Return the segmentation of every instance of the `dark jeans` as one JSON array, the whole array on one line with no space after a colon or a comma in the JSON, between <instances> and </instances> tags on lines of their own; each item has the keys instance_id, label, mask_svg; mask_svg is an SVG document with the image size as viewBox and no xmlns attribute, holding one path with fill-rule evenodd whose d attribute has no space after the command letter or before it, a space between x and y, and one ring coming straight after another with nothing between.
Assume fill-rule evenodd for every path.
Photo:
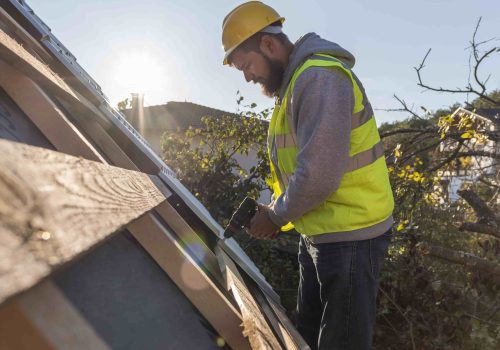
<instances>
[{"instance_id":1,"label":"dark jeans","mask_svg":"<svg viewBox=\"0 0 500 350\"><path fill-rule=\"evenodd\" d=\"M371 349L372 345L373 326L376 314L376 300L378 285L378 277L392 237L392 230L371 240L320 244L313 244L308 240L301 236L299 250L300 279L299 284L297 310L297 328L312 349L328 350L335 349Z\"/></svg>"}]
</instances>

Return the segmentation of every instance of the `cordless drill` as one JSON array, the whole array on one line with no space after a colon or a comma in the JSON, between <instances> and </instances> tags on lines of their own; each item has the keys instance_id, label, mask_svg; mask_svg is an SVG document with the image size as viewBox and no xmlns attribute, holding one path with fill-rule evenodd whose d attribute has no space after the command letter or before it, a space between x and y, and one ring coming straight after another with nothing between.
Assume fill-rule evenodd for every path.
<instances>
[{"instance_id":1,"label":"cordless drill","mask_svg":"<svg viewBox=\"0 0 500 350\"><path fill-rule=\"evenodd\" d=\"M238 208L233 214L224 232L224 239L228 239L238 232L243 232L244 228L248 225L250 221L257 211L258 209L258 204L253 198L246 197L241 203Z\"/></svg>"}]
</instances>

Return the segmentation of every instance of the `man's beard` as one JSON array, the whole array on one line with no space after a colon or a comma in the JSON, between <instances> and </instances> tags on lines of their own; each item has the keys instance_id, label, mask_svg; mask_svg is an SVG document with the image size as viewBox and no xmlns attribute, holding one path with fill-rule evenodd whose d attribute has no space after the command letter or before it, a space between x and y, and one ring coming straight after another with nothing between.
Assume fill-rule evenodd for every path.
<instances>
[{"instance_id":1,"label":"man's beard","mask_svg":"<svg viewBox=\"0 0 500 350\"><path fill-rule=\"evenodd\" d=\"M269 68L269 76L266 78L259 81L261 85L263 94L269 97L274 97L278 95L283 79L284 72L284 68L282 64L278 60L274 60L269 58L265 54L261 53L267 64Z\"/></svg>"}]
</instances>

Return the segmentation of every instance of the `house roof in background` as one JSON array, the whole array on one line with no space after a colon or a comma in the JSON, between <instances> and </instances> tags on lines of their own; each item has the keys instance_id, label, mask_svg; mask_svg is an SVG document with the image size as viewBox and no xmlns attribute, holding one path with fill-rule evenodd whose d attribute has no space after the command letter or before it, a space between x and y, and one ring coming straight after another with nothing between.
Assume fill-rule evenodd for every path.
<instances>
[{"instance_id":1,"label":"house roof in background","mask_svg":"<svg viewBox=\"0 0 500 350\"><path fill-rule=\"evenodd\" d=\"M492 121L497 125L500 124L500 108L480 108L474 112Z\"/></svg>"},{"instance_id":2,"label":"house roof in background","mask_svg":"<svg viewBox=\"0 0 500 350\"><path fill-rule=\"evenodd\" d=\"M189 102L178 102L172 101L165 104L144 107L144 114L146 129L175 130L184 130L191 126L196 128L200 128L203 126L201 118L205 116L214 117L230 116L234 117L238 117L237 114L228 112L213 108ZM130 120L133 114L133 109L132 108L121 111Z\"/></svg>"}]
</instances>

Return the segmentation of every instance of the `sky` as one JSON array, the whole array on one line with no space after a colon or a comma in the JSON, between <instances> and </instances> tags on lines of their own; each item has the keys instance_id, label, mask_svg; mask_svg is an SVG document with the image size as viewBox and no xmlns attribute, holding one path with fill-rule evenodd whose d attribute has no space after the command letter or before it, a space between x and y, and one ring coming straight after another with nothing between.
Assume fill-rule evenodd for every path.
<instances>
[{"instance_id":1,"label":"sky","mask_svg":"<svg viewBox=\"0 0 500 350\"><path fill-rule=\"evenodd\" d=\"M273 100L261 95L260 86L246 82L242 73L233 68L222 65L223 53L221 41L222 21L226 14L243 1L228 0L99 0L72 1L62 0L25 0L38 16L50 27L57 38L76 56L79 63L98 83L113 105L136 92L145 93L145 105L155 105L173 101L187 101L231 112L237 111L236 92L239 91L248 103L256 102L259 110L273 106ZM351 0L347 1L325 0L270 0L265 3L273 7L285 18L284 31L293 43L307 32L315 32L324 38L336 42L354 54L357 60L354 71L362 82L376 111L378 124L404 118L404 114L387 112L382 110L401 107L392 95L397 95L419 111L421 105L430 110L448 107L454 103L474 99L465 95L449 95L427 91L417 86L417 77L414 69L421 61L428 49L432 48L423 73L424 81L430 85L454 88L466 86L469 74L469 54L468 47L478 19L483 16L477 37L479 41L495 38L488 46L500 46L500 0L425 0L415 1L393 0ZM492 74L487 86L492 90L500 88L500 54L498 53L483 66L482 77Z\"/></svg>"}]
</instances>

